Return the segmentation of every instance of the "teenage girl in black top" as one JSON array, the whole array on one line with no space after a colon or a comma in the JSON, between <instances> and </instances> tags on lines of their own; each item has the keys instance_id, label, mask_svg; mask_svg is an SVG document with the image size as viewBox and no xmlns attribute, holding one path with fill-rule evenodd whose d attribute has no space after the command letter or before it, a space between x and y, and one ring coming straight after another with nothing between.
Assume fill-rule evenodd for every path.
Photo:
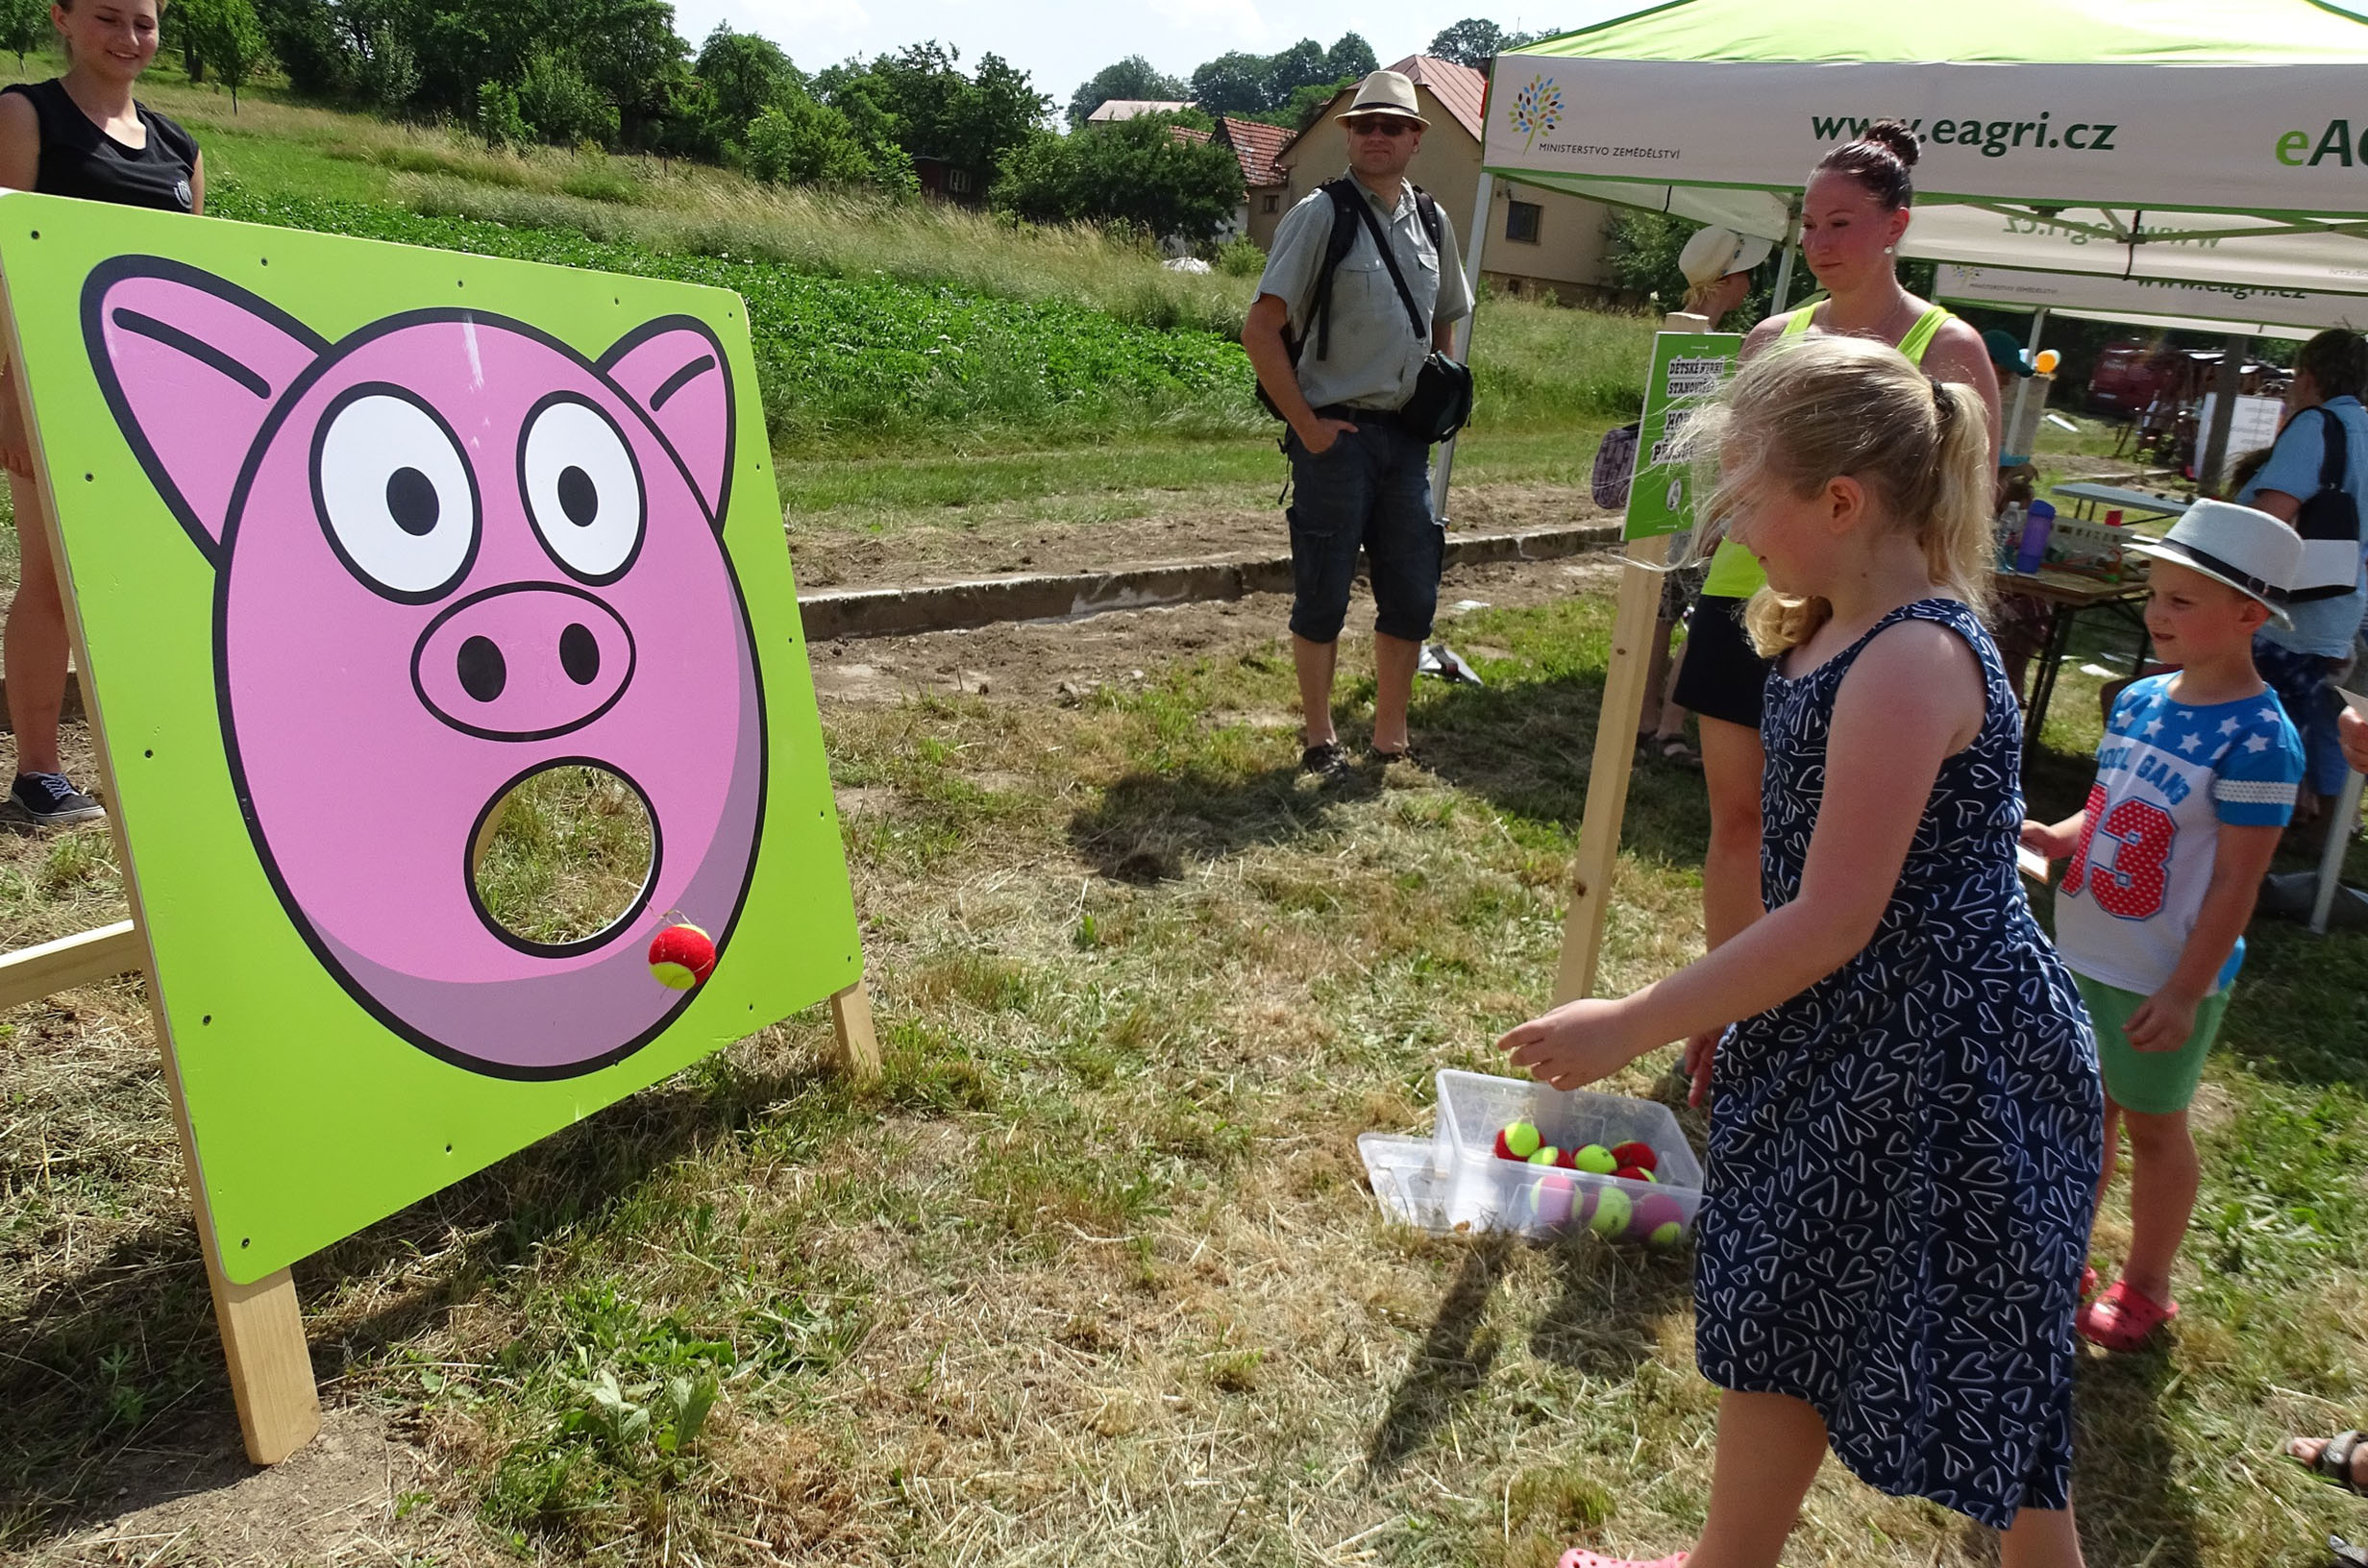
<instances>
[{"instance_id":1,"label":"teenage girl in black top","mask_svg":"<svg viewBox=\"0 0 2368 1568\"><path fill-rule=\"evenodd\" d=\"M67 47L70 68L60 78L0 90L0 186L182 212L203 211L205 168L195 141L181 126L135 102L132 86L158 50L160 0L55 0L50 13ZM0 646L17 756L12 797L37 823L62 824L98 817L103 809L64 776L58 747L58 724L65 686L68 640L48 540L38 522L24 412L10 374L0 370L0 465L8 470L19 543L20 581Z\"/></svg>"}]
</instances>

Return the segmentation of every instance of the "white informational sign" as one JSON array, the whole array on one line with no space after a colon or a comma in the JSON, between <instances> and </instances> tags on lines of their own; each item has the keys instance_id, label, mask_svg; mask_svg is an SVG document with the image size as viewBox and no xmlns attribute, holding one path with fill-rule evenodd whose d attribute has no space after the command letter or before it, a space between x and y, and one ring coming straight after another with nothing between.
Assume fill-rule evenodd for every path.
<instances>
[{"instance_id":1,"label":"white informational sign","mask_svg":"<svg viewBox=\"0 0 2368 1568\"><path fill-rule=\"evenodd\" d=\"M2283 402L2277 398L2240 395L2237 399L2226 452L2232 461L2247 453L2270 447L2275 441L2283 418ZM2198 415L2198 431L2207 433L2212 429L2216 393L2204 396Z\"/></svg>"}]
</instances>

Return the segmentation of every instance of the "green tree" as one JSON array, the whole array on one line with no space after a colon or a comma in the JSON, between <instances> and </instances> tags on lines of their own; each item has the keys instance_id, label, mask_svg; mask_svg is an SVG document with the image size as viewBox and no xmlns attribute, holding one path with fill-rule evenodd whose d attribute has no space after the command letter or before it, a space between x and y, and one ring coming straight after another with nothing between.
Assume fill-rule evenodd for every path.
<instances>
[{"instance_id":1,"label":"green tree","mask_svg":"<svg viewBox=\"0 0 2368 1568\"><path fill-rule=\"evenodd\" d=\"M1332 79L1360 79L1380 67L1369 43L1354 32L1343 35L1326 54L1322 72Z\"/></svg>"},{"instance_id":2,"label":"green tree","mask_svg":"<svg viewBox=\"0 0 2368 1568\"><path fill-rule=\"evenodd\" d=\"M1073 127L1084 122L1102 103L1114 100L1184 101L1192 97L1190 86L1181 79L1159 72L1141 55L1132 55L1104 68L1076 89L1068 106L1067 118Z\"/></svg>"},{"instance_id":3,"label":"green tree","mask_svg":"<svg viewBox=\"0 0 2368 1568\"><path fill-rule=\"evenodd\" d=\"M42 0L0 0L0 50L16 54L20 73L24 70L25 55L41 42L47 35L50 23L50 7Z\"/></svg>"},{"instance_id":4,"label":"green tree","mask_svg":"<svg viewBox=\"0 0 2368 1568\"><path fill-rule=\"evenodd\" d=\"M756 34L735 32L728 24L718 24L703 43L691 70L704 91L703 109L711 152L720 152L728 145L736 145L751 122L766 109L805 88L804 79L786 54L774 42Z\"/></svg>"},{"instance_id":5,"label":"green tree","mask_svg":"<svg viewBox=\"0 0 2368 1568\"><path fill-rule=\"evenodd\" d=\"M786 95L783 101L767 107L745 127L743 142L751 173L770 184L866 184L876 178L872 161L843 113L801 91Z\"/></svg>"},{"instance_id":6,"label":"green tree","mask_svg":"<svg viewBox=\"0 0 2368 1568\"><path fill-rule=\"evenodd\" d=\"M1531 33L1508 32L1492 21L1481 18L1467 18L1442 30L1431 41L1426 54L1487 71L1497 54L1512 52L1557 34L1553 29Z\"/></svg>"},{"instance_id":7,"label":"green tree","mask_svg":"<svg viewBox=\"0 0 2368 1568\"><path fill-rule=\"evenodd\" d=\"M1039 132L1010 151L993 193L998 208L1038 222L1077 221L1125 225L1151 236L1205 243L1233 217L1245 194L1240 165L1232 151L1211 142L1176 136L1174 116L1149 113L1124 122L1085 127L1064 137Z\"/></svg>"},{"instance_id":8,"label":"green tree","mask_svg":"<svg viewBox=\"0 0 2368 1568\"><path fill-rule=\"evenodd\" d=\"M264 32L251 0L183 0L184 24L200 56L231 93L234 115L238 110L240 88L267 57L268 47Z\"/></svg>"},{"instance_id":9,"label":"green tree","mask_svg":"<svg viewBox=\"0 0 2368 1568\"><path fill-rule=\"evenodd\" d=\"M851 93L860 93L893 134L894 142L914 159L939 159L969 176L974 189L988 188L1006 152L1024 142L1050 111L1051 99L1036 91L1025 74L992 53L982 56L974 74L961 72L958 52L930 40L865 63L851 62L818 73L814 86L818 95L836 104Z\"/></svg>"},{"instance_id":10,"label":"green tree","mask_svg":"<svg viewBox=\"0 0 2368 1568\"><path fill-rule=\"evenodd\" d=\"M345 91L351 82L354 61L329 0L257 0L257 10L271 54L279 61L292 88L308 96L330 96Z\"/></svg>"},{"instance_id":11,"label":"green tree","mask_svg":"<svg viewBox=\"0 0 2368 1568\"><path fill-rule=\"evenodd\" d=\"M530 59L515 91L522 116L543 139L563 146L575 146L589 142L607 147L616 140L619 124L617 109L571 61L552 54L540 54Z\"/></svg>"}]
</instances>

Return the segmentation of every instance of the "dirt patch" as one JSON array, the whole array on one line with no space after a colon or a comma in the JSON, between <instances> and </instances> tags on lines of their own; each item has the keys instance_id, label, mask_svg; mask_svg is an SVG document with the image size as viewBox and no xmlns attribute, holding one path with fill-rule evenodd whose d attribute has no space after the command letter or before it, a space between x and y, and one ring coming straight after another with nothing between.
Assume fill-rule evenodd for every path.
<instances>
[{"instance_id":1,"label":"dirt patch","mask_svg":"<svg viewBox=\"0 0 2368 1568\"><path fill-rule=\"evenodd\" d=\"M391 1430L383 1415L348 1406L327 1409L321 1434L280 1465L258 1470L239 1452L234 1431L223 1430L220 1443L131 1451L115 1461L116 1500L111 1516L48 1543L21 1560L30 1568L90 1564L204 1563L215 1568L295 1562L478 1560L476 1537L427 1507L430 1480L418 1451Z\"/></svg>"},{"instance_id":2,"label":"dirt patch","mask_svg":"<svg viewBox=\"0 0 2368 1568\"><path fill-rule=\"evenodd\" d=\"M1285 636L1291 599L1276 593L1226 601L1101 615L1075 622L1004 624L973 629L817 644L811 650L817 692L825 701L886 702L913 695L967 694L1025 701L1073 701L1099 685L1142 683L1168 661L1239 654ZM1510 562L1449 572L1443 582L1441 617L1435 636L1453 645L1460 607L1536 605L1581 593L1609 592L1619 571L1609 551L1542 562ZM1361 583L1350 605L1347 641L1360 644L1372 620L1369 593ZM1363 655L1354 654L1343 664L1343 678L1352 678Z\"/></svg>"},{"instance_id":3,"label":"dirt patch","mask_svg":"<svg viewBox=\"0 0 2368 1568\"><path fill-rule=\"evenodd\" d=\"M1169 511L1155 516L1067 526L976 524L905 528L889 535L860 534L839 527L789 528L789 546L801 589L922 585L1028 572L1068 572L1178 562L1210 562L1277 554L1289 547L1286 527L1279 504L1250 508L1212 507ZM1451 494L1454 532L1497 532L1606 518L1584 490L1551 483L1507 483L1456 486Z\"/></svg>"}]
</instances>

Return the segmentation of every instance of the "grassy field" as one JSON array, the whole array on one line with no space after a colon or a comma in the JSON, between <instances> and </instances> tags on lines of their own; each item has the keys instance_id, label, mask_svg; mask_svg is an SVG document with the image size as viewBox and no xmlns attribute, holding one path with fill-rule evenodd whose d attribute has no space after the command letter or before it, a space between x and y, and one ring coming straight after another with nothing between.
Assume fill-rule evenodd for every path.
<instances>
[{"instance_id":1,"label":"grassy field","mask_svg":"<svg viewBox=\"0 0 2368 1568\"><path fill-rule=\"evenodd\" d=\"M818 1070L826 1023L798 1018L335 1247L298 1271L332 1404L390 1423L432 1467L374 1534L426 1560L1170 1562L1546 1564L1565 1543L1665 1551L1700 1522L1712 1396L1690 1368L1688 1263L1584 1242L1549 1249L1416 1240L1379 1223L1358 1183L1357 1133L1423 1128L1438 1066L1488 1067L1490 1036L1538 1003L1549 974L1601 675L1608 605L1583 599L1458 623L1490 687L1423 690L1416 718L1436 768L1319 796L1293 776L1288 662L1270 651L1172 668L1071 709L949 698L830 712L829 736L890 1071L878 1089L853 1093ZM2162 1351L2084 1368L2080 1488L2095 1563L2304 1564L2313 1533L2360 1526L2356 1506L2270 1456L2282 1433L2346 1425L2368 1363L2366 940L2265 924L2203 1101L2207 1192L2179 1285L2188 1310ZM130 1456L225 1441L222 1386L134 990L91 988L15 1014L0 1073L0 1231L9 1240L0 1349L0 1542L27 1552L103 1503ZM1696 775L1652 767L1639 776L1616 892L1607 983L1637 984L1691 952L1703 822ZM1930 1506L1883 1500L1830 1471L1788 1562L1917 1564L1986 1561L1971 1533ZM97 920L117 895L104 838L86 833L22 846L0 882L12 942ZM2072 676L2034 805L2064 812L2086 785L2074 750L2096 723ZM1617 1085L1655 1093L1665 1052ZM2116 1201L2099 1236L2109 1260L2124 1223Z\"/></svg>"}]
</instances>

